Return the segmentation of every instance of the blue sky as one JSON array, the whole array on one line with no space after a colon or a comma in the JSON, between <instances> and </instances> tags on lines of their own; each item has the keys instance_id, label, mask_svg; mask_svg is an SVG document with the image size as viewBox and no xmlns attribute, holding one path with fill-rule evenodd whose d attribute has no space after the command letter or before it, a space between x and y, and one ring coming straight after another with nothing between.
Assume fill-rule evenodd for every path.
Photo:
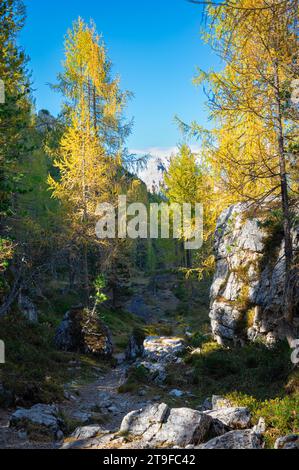
<instances>
[{"instance_id":1,"label":"blue sky","mask_svg":"<svg viewBox=\"0 0 299 470\"><path fill-rule=\"evenodd\" d=\"M200 31L202 23L201 8L182 0L24 0L27 7L27 24L21 36L21 42L30 57L37 109L45 108L55 115L59 112L61 97L49 88L48 83L55 83L57 74L60 70L64 55L63 42L67 30L79 15L87 21L91 18L95 21L98 31L103 34L113 66L113 71L120 75L122 88L134 92L134 98L130 101L126 114L130 117L134 117L134 128L128 142L129 148L142 150L150 148L163 149L177 145L182 140L174 120L174 115L178 115L188 123L195 119L203 125L207 120L207 112L204 106L205 98L203 92L191 83L197 66L207 69L217 63L217 58L201 40Z\"/></svg>"}]
</instances>

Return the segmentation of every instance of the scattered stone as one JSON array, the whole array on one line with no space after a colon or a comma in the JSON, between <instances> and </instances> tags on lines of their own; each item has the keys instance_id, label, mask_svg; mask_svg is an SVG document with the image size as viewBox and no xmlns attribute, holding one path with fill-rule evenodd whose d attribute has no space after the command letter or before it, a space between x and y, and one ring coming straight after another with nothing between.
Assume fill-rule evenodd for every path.
<instances>
[{"instance_id":1,"label":"scattered stone","mask_svg":"<svg viewBox=\"0 0 299 470\"><path fill-rule=\"evenodd\" d=\"M141 366L145 368L147 370L151 380L158 384L164 382L166 378L166 365L159 363L155 363L147 361L143 361L139 363L138 363L136 367Z\"/></svg>"},{"instance_id":2,"label":"scattered stone","mask_svg":"<svg viewBox=\"0 0 299 470\"><path fill-rule=\"evenodd\" d=\"M18 438L25 441L26 440L28 439L28 435L26 431L21 431L21 429L18 433Z\"/></svg>"},{"instance_id":3,"label":"scattered stone","mask_svg":"<svg viewBox=\"0 0 299 470\"><path fill-rule=\"evenodd\" d=\"M206 398L202 404L201 406L200 404L199 410L201 411L205 411L212 410L213 408L212 399L210 398Z\"/></svg>"},{"instance_id":4,"label":"scattered stone","mask_svg":"<svg viewBox=\"0 0 299 470\"><path fill-rule=\"evenodd\" d=\"M170 396L176 398L181 398L184 394L184 392L180 390L176 389L174 389L169 392L169 394Z\"/></svg>"},{"instance_id":5,"label":"scattered stone","mask_svg":"<svg viewBox=\"0 0 299 470\"><path fill-rule=\"evenodd\" d=\"M123 364L125 361L126 357L124 353L117 353L119 354L114 354L114 356L113 356L117 363L119 365Z\"/></svg>"},{"instance_id":6,"label":"scattered stone","mask_svg":"<svg viewBox=\"0 0 299 470\"><path fill-rule=\"evenodd\" d=\"M118 413L119 409L117 406L113 405L111 405L108 409L109 412L114 414L117 413Z\"/></svg>"},{"instance_id":7,"label":"scattered stone","mask_svg":"<svg viewBox=\"0 0 299 470\"><path fill-rule=\"evenodd\" d=\"M84 440L93 438L100 434L109 433L109 431L105 431L101 426L95 425L88 425L90 426L81 427L77 428L71 436L79 440Z\"/></svg>"},{"instance_id":8,"label":"scattered stone","mask_svg":"<svg viewBox=\"0 0 299 470\"><path fill-rule=\"evenodd\" d=\"M229 432L219 437L217 437L198 447L200 449L263 449L263 444L261 438L257 435L251 430L238 430Z\"/></svg>"},{"instance_id":9,"label":"scattered stone","mask_svg":"<svg viewBox=\"0 0 299 470\"><path fill-rule=\"evenodd\" d=\"M10 421L10 427L13 427L17 429L26 431L30 436L30 432L34 430L34 433L38 433L49 436L55 439L60 439L61 434L64 424L60 417L58 415L58 408L53 405L38 404L29 409L20 408L12 414Z\"/></svg>"},{"instance_id":10,"label":"scattered stone","mask_svg":"<svg viewBox=\"0 0 299 470\"><path fill-rule=\"evenodd\" d=\"M147 394L146 390L142 389L138 391L138 395L141 397L147 396L145 395Z\"/></svg>"},{"instance_id":11,"label":"scattered stone","mask_svg":"<svg viewBox=\"0 0 299 470\"><path fill-rule=\"evenodd\" d=\"M251 419L251 415L248 409L244 407L234 407L230 408L223 408L216 410L208 411L204 411L205 414L209 415L212 419L216 419L221 422L225 425L232 429L248 429L250 425Z\"/></svg>"},{"instance_id":12,"label":"scattered stone","mask_svg":"<svg viewBox=\"0 0 299 470\"><path fill-rule=\"evenodd\" d=\"M214 410L218 410L224 408L228 408L232 407L232 404L226 399L221 396L217 395L213 395L212 398L212 409Z\"/></svg>"},{"instance_id":13,"label":"scattered stone","mask_svg":"<svg viewBox=\"0 0 299 470\"><path fill-rule=\"evenodd\" d=\"M76 410L71 413L71 418L76 421L80 422L83 424L90 422L91 418L92 418L92 414L90 413L79 410Z\"/></svg>"},{"instance_id":14,"label":"scattered stone","mask_svg":"<svg viewBox=\"0 0 299 470\"><path fill-rule=\"evenodd\" d=\"M291 434L278 438L275 443L275 449L286 449L284 450L291 449L295 449L299 450L299 434Z\"/></svg>"},{"instance_id":15,"label":"scattered stone","mask_svg":"<svg viewBox=\"0 0 299 470\"><path fill-rule=\"evenodd\" d=\"M76 397L69 392L70 391L65 390L64 393L64 398L67 400L72 401L76 401L77 399L77 397Z\"/></svg>"},{"instance_id":16,"label":"scattered stone","mask_svg":"<svg viewBox=\"0 0 299 470\"><path fill-rule=\"evenodd\" d=\"M217 419L213 419L209 432L209 439L215 438L216 437L221 436L231 431L232 429L221 421Z\"/></svg>"},{"instance_id":17,"label":"scattered stone","mask_svg":"<svg viewBox=\"0 0 299 470\"><path fill-rule=\"evenodd\" d=\"M196 348L191 351L191 355L201 355L201 348Z\"/></svg>"},{"instance_id":18,"label":"scattered stone","mask_svg":"<svg viewBox=\"0 0 299 470\"><path fill-rule=\"evenodd\" d=\"M181 338L167 337L158 337L152 336L146 338L144 342L144 356L147 361L167 363L175 362L179 354L180 354L184 351L186 346L184 342Z\"/></svg>"},{"instance_id":19,"label":"scattered stone","mask_svg":"<svg viewBox=\"0 0 299 470\"><path fill-rule=\"evenodd\" d=\"M253 427L253 430L256 434L261 435L265 433L266 429L266 423L264 418L260 418L258 422L258 424Z\"/></svg>"}]
</instances>

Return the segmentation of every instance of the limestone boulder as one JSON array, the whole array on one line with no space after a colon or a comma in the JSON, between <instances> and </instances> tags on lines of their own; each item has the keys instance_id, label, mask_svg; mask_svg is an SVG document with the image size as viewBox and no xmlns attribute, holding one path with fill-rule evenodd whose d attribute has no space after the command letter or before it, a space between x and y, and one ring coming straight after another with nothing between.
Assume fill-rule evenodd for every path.
<instances>
[{"instance_id":1,"label":"limestone boulder","mask_svg":"<svg viewBox=\"0 0 299 470\"><path fill-rule=\"evenodd\" d=\"M57 348L64 351L73 352L88 353L105 358L110 358L113 353L113 348L111 336L109 329L105 326L96 313L92 315L90 311L80 306L73 308L68 312L67 312L56 332L54 340Z\"/></svg>"},{"instance_id":2,"label":"limestone boulder","mask_svg":"<svg viewBox=\"0 0 299 470\"><path fill-rule=\"evenodd\" d=\"M29 436L31 434L53 438L60 440L63 436L63 432L64 424L62 420L59 416L59 412L57 406L51 405L38 404L29 409L19 408L13 413L10 419L10 426L19 430L23 430L27 432Z\"/></svg>"},{"instance_id":3,"label":"limestone boulder","mask_svg":"<svg viewBox=\"0 0 299 470\"><path fill-rule=\"evenodd\" d=\"M242 449L263 449L263 443L261 437L253 432L253 431L249 429L247 430L238 430L229 432L221 436L215 438L197 447L200 449L235 449L233 450Z\"/></svg>"}]
</instances>

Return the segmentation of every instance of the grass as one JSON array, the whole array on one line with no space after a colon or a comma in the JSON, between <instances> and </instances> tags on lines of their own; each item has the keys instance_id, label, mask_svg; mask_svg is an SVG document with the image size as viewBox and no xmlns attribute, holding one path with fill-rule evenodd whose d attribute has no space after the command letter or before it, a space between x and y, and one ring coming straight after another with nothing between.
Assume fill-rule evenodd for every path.
<instances>
[{"instance_id":1,"label":"grass","mask_svg":"<svg viewBox=\"0 0 299 470\"><path fill-rule=\"evenodd\" d=\"M196 344L201 348L201 353L193 355L187 355L185 359L186 364L192 373L190 379L193 384L192 388L201 402L205 398L214 394L221 395L229 399L235 406L247 406L251 411L253 418L253 424L257 424L259 417L266 419L267 429L265 436L267 447L273 447L275 440L282 435L299 432L299 371L292 364L290 358L290 349L286 343L280 343L273 349L267 349L263 344L249 344L242 348L230 349L225 349L212 341L204 342L201 336L197 336L190 341L196 340ZM175 377L175 371L172 372L168 381Z\"/></svg>"},{"instance_id":2,"label":"grass","mask_svg":"<svg viewBox=\"0 0 299 470\"><path fill-rule=\"evenodd\" d=\"M126 382L119 387L118 390L119 393L132 393L137 392L137 390L141 387L139 386L145 385L149 383L149 375L147 370L142 366L136 367L137 366L132 366L128 371L128 376Z\"/></svg>"},{"instance_id":3,"label":"grass","mask_svg":"<svg viewBox=\"0 0 299 470\"><path fill-rule=\"evenodd\" d=\"M116 352L123 352L126 348L128 344L129 338L135 329L139 329L144 327L144 321L137 316L125 311L119 310L114 310L102 309L101 318L103 321L109 328L112 334L112 339Z\"/></svg>"},{"instance_id":4,"label":"grass","mask_svg":"<svg viewBox=\"0 0 299 470\"><path fill-rule=\"evenodd\" d=\"M194 368L193 379L206 393L215 393L219 394L228 393L234 390L252 395L258 399L266 399L278 396L282 391L292 369L292 364L290 358L290 351L288 346L285 342L280 344L274 349L268 349L261 344L249 344L241 348L229 349L225 349L214 342L205 342L201 348L201 354L187 357L186 361Z\"/></svg>"},{"instance_id":5,"label":"grass","mask_svg":"<svg viewBox=\"0 0 299 470\"><path fill-rule=\"evenodd\" d=\"M0 381L3 385L5 391L0 394L0 406L11 406L15 405L28 406L37 403L49 403L62 401L64 395L64 384L74 380L91 380L95 375L94 368L102 363L89 356L81 356L77 354L60 352L55 349L53 342L54 328L48 321L37 324L30 324L19 314L11 314L0 320L1 339L5 342L6 352L6 364L0 366ZM70 366L72 361L80 362L80 370Z\"/></svg>"}]
</instances>

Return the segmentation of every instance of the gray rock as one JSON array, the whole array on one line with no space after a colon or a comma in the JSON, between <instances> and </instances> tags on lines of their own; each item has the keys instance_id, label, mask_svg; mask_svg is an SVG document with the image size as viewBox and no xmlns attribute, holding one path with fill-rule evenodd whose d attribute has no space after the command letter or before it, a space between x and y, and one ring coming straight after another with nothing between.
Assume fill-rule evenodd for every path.
<instances>
[{"instance_id":1,"label":"gray rock","mask_svg":"<svg viewBox=\"0 0 299 470\"><path fill-rule=\"evenodd\" d=\"M120 429L120 433L128 433L132 434L136 436L144 436L146 432L148 438L152 438L158 431L169 413L169 407L165 404L155 404L147 407L143 410L137 410L133 411L124 417Z\"/></svg>"},{"instance_id":2,"label":"gray rock","mask_svg":"<svg viewBox=\"0 0 299 470\"><path fill-rule=\"evenodd\" d=\"M218 410L224 408L231 408L232 406L229 400L224 398L221 396L217 395L213 395L211 401L212 405L211 409L214 410Z\"/></svg>"},{"instance_id":3,"label":"gray rock","mask_svg":"<svg viewBox=\"0 0 299 470\"><path fill-rule=\"evenodd\" d=\"M186 347L184 342L181 338L151 336L146 338L144 342L144 356L146 361L149 361L163 363L171 363L175 362L179 355L184 351Z\"/></svg>"},{"instance_id":4,"label":"gray rock","mask_svg":"<svg viewBox=\"0 0 299 470\"><path fill-rule=\"evenodd\" d=\"M207 411L203 412L212 418L217 420L221 422L225 425L232 429L248 429L250 425L251 420L251 416L249 410L243 407L234 407L230 408L222 408L217 410Z\"/></svg>"},{"instance_id":5,"label":"gray rock","mask_svg":"<svg viewBox=\"0 0 299 470\"><path fill-rule=\"evenodd\" d=\"M29 297L26 296L21 293L19 295L18 301L18 305L19 309L22 314L29 322L33 323L37 323L38 321L38 312L36 307Z\"/></svg>"},{"instance_id":6,"label":"gray rock","mask_svg":"<svg viewBox=\"0 0 299 470\"><path fill-rule=\"evenodd\" d=\"M221 421L215 418L212 421L209 432L209 439L215 438L216 437L221 436L231 431L232 429Z\"/></svg>"},{"instance_id":7,"label":"gray rock","mask_svg":"<svg viewBox=\"0 0 299 470\"><path fill-rule=\"evenodd\" d=\"M260 418L258 422L258 424L253 427L253 430L256 434L261 435L265 433L266 429L266 423L264 418Z\"/></svg>"},{"instance_id":8,"label":"gray rock","mask_svg":"<svg viewBox=\"0 0 299 470\"><path fill-rule=\"evenodd\" d=\"M113 405L112 405L108 407L108 411L111 413L116 414L114 413L118 413L119 409L117 406Z\"/></svg>"},{"instance_id":9,"label":"gray rock","mask_svg":"<svg viewBox=\"0 0 299 470\"><path fill-rule=\"evenodd\" d=\"M92 418L92 414L84 411L78 410L76 410L71 413L71 418L76 421L81 422L82 424L90 422L91 418Z\"/></svg>"},{"instance_id":10,"label":"gray rock","mask_svg":"<svg viewBox=\"0 0 299 470\"><path fill-rule=\"evenodd\" d=\"M211 410L213 409L212 400L211 398L206 398L204 401L198 408L199 411L206 411Z\"/></svg>"},{"instance_id":11,"label":"gray rock","mask_svg":"<svg viewBox=\"0 0 299 470\"><path fill-rule=\"evenodd\" d=\"M176 398L181 398L184 394L184 392L180 390L176 389L174 389L169 392L169 394L170 396Z\"/></svg>"},{"instance_id":12,"label":"gray rock","mask_svg":"<svg viewBox=\"0 0 299 470\"><path fill-rule=\"evenodd\" d=\"M24 431L20 430L17 434L18 434L18 438L25 441L26 440L28 439L28 435L26 431Z\"/></svg>"},{"instance_id":13,"label":"gray rock","mask_svg":"<svg viewBox=\"0 0 299 470\"><path fill-rule=\"evenodd\" d=\"M114 356L113 356L116 361L118 365L120 365L124 363L126 359L126 355L123 353L117 353L119 354L114 354Z\"/></svg>"},{"instance_id":14,"label":"gray rock","mask_svg":"<svg viewBox=\"0 0 299 470\"><path fill-rule=\"evenodd\" d=\"M134 333L136 334L133 333L129 340L129 342L125 355L126 359L130 361L135 361L138 357L142 357L144 353L144 336L141 331L140 334Z\"/></svg>"},{"instance_id":15,"label":"gray rock","mask_svg":"<svg viewBox=\"0 0 299 470\"><path fill-rule=\"evenodd\" d=\"M299 450L299 434L291 434L286 436L278 438L275 443L275 449L295 449Z\"/></svg>"},{"instance_id":16,"label":"gray rock","mask_svg":"<svg viewBox=\"0 0 299 470\"><path fill-rule=\"evenodd\" d=\"M161 363L155 363L148 361L142 361L135 366L139 367L140 366L145 368L147 371L150 377L150 379L159 384L164 382L166 378L166 365Z\"/></svg>"},{"instance_id":17,"label":"gray rock","mask_svg":"<svg viewBox=\"0 0 299 470\"><path fill-rule=\"evenodd\" d=\"M214 338L222 345L229 345L243 341L243 337L247 337L251 341L262 340L269 347L273 347L279 339L286 338L286 327L282 320L284 316L283 295L285 271L284 254L284 241L274 247L271 254L265 254L266 242L268 235L262 223L269 214L269 205L277 202L272 198L259 205L257 215L252 215L254 208L246 203L236 204L223 211L217 223L214 248L216 259L216 268L210 294L211 298L210 318ZM292 228L292 236L295 250L299 248L299 225ZM243 323L246 305L250 305L252 309L249 321ZM298 285L295 289L295 300L299 302L299 290Z\"/></svg>"},{"instance_id":18,"label":"gray rock","mask_svg":"<svg viewBox=\"0 0 299 470\"><path fill-rule=\"evenodd\" d=\"M184 447L190 444L197 444L204 441L209 431L212 420L210 417L198 411L186 408L173 409L169 409L166 404L156 404L143 410L139 410L129 413L124 419L121 426L120 431L124 433L128 433L139 437L153 445L159 445L159 444Z\"/></svg>"},{"instance_id":19,"label":"gray rock","mask_svg":"<svg viewBox=\"0 0 299 470\"><path fill-rule=\"evenodd\" d=\"M29 432L33 424L35 431L40 430L41 434L46 434L56 439L60 439L62 429L64 424L58 414L58 409L56 406L48 405L38 404L29 409L20 408L13 413L10 420L10 426L20 430L24 430Z\"/></svg>"},{"instance_id":20,"label":"gray rock","mask_svg":"<svg viewBox=\"0 0 299 470\"><path fill-rule=\"evenodd\" d=\"M251 430L238 430L229 432L219 437L217 437L198 447L200 449L263 449L263 444L261 438L257 435Z\"/></svg>"},{"instance_id":21,"label":"gray rock","mask_svg":"<svg viewBox=\"0 0 299 470\"><path fill-rule=\"evenodd\" d=\"M187 408L180 408L176 409L171 409L171 410L166 422L162 425L160 429L153 438L154 443L172 444L184 447L190 444L197 445L205 440L208 434L212 421L210 417L198 411Z\"/></svg>"},{"instance_id":22,"label":"gray rock","mask_svg":"<svg viewBox=\"0 0 299 470\"><path fill-rule=\"evenodd\" d=\"M80 427L76 429L72 435L72 437L73 437L79 440L84 440L93 438L100 434L103 434L109 432L104 430L101 426L95 425L90 425L88 426Z\"/></svg>"},{"instance_id":23,"label":"gray rock","mask_svg":"<svg viewBox=\"0 0 299 470\"><path fill-rule=\"evenodd\" d=\"M58 349L65 351L73 352L90 353L104 358L111 357L113 353L113 348L110 331L102 322L97 315L93 315L86 309L81 306L72 308L65 316L57 330L54 339L56 345Z\"/></svg>"}]
</instances>

